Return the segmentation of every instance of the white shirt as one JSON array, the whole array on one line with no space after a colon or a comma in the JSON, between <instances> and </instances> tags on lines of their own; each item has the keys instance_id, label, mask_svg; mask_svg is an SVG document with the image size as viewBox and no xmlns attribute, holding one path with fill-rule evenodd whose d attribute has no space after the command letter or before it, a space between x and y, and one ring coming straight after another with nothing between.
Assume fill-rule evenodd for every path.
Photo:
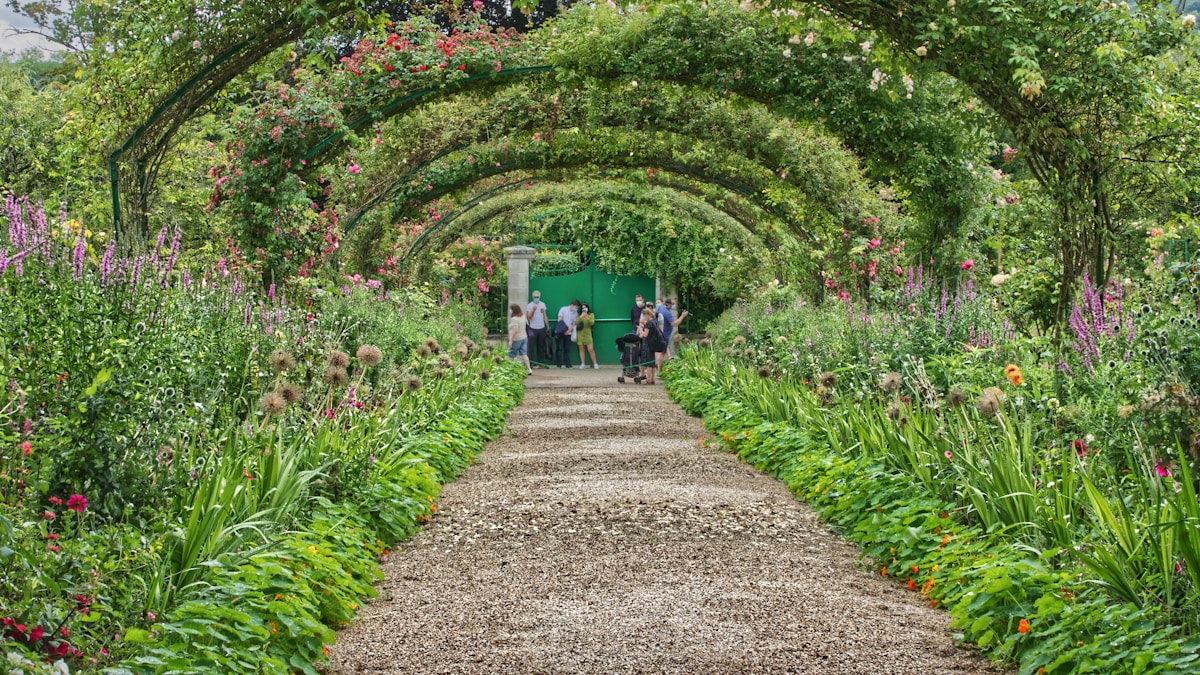
<instances>
[{"instance_id":1,"label":"white shirt","mask_svg":"<svg viewBox=\"0 0 1200 675\"><path fill-rule=\"evenodd\" d=\"M546 328L546 305L539 300L541 299L535 299L527 305L526 314L529 327L536 330Z\"/></svg>"},{"instance_id":2,"label":"white shirt","mask_svg":"<svg viewBox=\"0 0 1200 675\"><path fill-rule=\"evenodd\" d=\"M578 317L578 312L572 305L568 305L561 308L558 313L558 319L564 321L569 328L566 334L571 334L575 332L575 323Z\"/></svg>"}]
</instances>

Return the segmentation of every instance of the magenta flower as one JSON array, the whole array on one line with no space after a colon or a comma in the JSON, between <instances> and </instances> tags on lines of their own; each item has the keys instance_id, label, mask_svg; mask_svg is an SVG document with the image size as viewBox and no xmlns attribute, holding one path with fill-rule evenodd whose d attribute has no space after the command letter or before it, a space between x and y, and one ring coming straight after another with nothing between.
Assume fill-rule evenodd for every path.
<instances>
[{"instance_id":1,"label":"magenta flower","mask_svg":"<svg viewBox=\"0 0 1200 675\"><path fill-rule=\"evenodd\" d=\"M76 493L67 499L67 508L78 513L82 513L87 507L87 501L85 497Z\"/></svg>"},{"instance_id":2,"label":"magenta flower","mask_svg":"<svg viewBox=\"0 0 1200 675\"><path fill-rule=\"evenodd\" d=\"M1088 448L1085 441L1077 439L1072 442L1072 444L1076 452L1077 456L1082 457L1088 454Z\"/></svg>"},{"instance_id":3,"label":"magenta flower","mask_svg":"<svg viewBox=\"0 0 1200 675\"><path fill-rule=\"evenodd\" d=\"M1172 475L1169 469L1165 467L1160 462L1156 465L1155 470L1156 474L1160 477L1167 477Z\"/></svg>"},{"instance_id":4,"label":"magenta flower","mask_svg":"<svg viewBox=\"0 0 1200 675\"><path fill-rule=\"evenodd\" d=\"M960 268L965 271L968 271L972 269L974 265L974 262L971 258L960 263Z\"/></svg>"},{"instance_id":5,"label":"magenta flower","mask_svg":"<svg viewBox=\"0 0 1200 675\"><path fill-rule=\"evenodd\" d=\"M952 461L953 457L952 452L948 450L944 452L944 455L947 459Z\"/></svg>"}]
</instances>

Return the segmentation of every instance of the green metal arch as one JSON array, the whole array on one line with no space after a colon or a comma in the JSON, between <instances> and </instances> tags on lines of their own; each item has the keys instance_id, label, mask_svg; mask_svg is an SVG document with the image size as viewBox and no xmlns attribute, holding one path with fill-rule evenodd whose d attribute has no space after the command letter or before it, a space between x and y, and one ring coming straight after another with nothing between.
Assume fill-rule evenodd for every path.
<instances>
[{"instance_id":1,"label":"green metal arch","mask_svg":"<svg viewBox=\"0 0 1200 675\"><path fill-rule=\"evenodd\" d=\"M407 262L421 250L429 238L440 232L477 205L491 199L497 194L514 187L552 179L546 176L535 176L497 186L477 195L441 218L437 223L423 232L400 259L399 267L402 272ZM753 235L758 235L757 230L715 205L701 199L690 193L684 192L669 186L657 186L678 194L681 198L696 200L721 213ZM526 220L535 220L566 210L566 208L557 208L541 213L537 217ZM497 213L487 217L490 219L501 215Z\"/></svg>"}]
</instances>

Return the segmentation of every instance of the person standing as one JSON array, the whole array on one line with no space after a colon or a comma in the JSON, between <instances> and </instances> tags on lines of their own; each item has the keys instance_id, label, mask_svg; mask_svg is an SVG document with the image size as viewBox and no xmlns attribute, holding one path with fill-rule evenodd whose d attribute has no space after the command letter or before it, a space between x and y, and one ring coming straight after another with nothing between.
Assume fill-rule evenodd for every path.
<instances>
[{"instance_id":1,"label":"person standing","mask_svg":"<svg viewBox=\"0 0 1200 675\"><path fill-rule=\"evenodd\" d=\"M661 362L671 358L671 340L675 332L675 328L679 326L688 313L685 309L677 318L673 313L674 307L674 300L671 298L666 298L659 310L659 316L662 322L662 331L666 346L663 357L659 362L659 367L661 367Z\"/></svg>"},{"instance_id":2,"label":"person standing","mask_svg":"<svg viewBox=\"0 0 1200 675\"><path fill-rule=\"evenodd\" d=\"M641 322L643 310L645 309L645 304L644 297L639 293L635 298L635 304L631 309L631 323L632 329L635 333Z\"/></svg>"},{"instance_id":3,"label":"person standing","mask_svg":"<svg viewBox=\"0 0 1200 675\"><path fill-rule=\"evenodd\" d=\"M527 321L519 304L513 303L510 307L510 317L508 321L508 335L510 346L508 352L508 357L524 364L528 375L532 375L532 371L527 354L527 345L528 341L526 332Z\"/></svg>"},{"instance_id":4,"label":"person standing","mask_svg":"<svg viewBox=\"0 0 1200 675\"><path fill-rule=\"evenodd\" d=\"M655 312L647 306L643 312L637 331L638 337L642 338L641 362L639 366L642 384L654 384L659 360L665 347L662 334L659 328Z\"/></svg>"},{"instance_id":5,"label":"person standing","mask_svg":"<svg viewBox=\"0 0 1200 675\"><path fill-rule=\"evenodd\" d=\"M525 312L529 330L533 334L529 349L533 362L538 364L540 368L547 368L550 361L551 345L549 330L547 308L540 298L540 291L536 290L532 292L532 300L528 305Z\"/></svg>"},{"instance_id":6,"label":"person standing","mask_svg":"<svg viewBox=\"0 0 1200 675\"><path fill-rule=\"evenodd\" d=\"M557 315L558 321L554 330L556 341L556 366L571 368L570 349L573 341L572 337L575 333L575 324L579 314L580 300L573 300L570 304L560 308Z\"/></svg>"},{"instance_id":7,"label":"person standing","mask_svg":"<svg viewBox=\"0 0 1200 675\"><path fill-rule=\"evenodd\" d=\"M594 349L592 331L595 321L595 317L590 311L589 304L583 303L580 309L580 314L576 321L576 342L578 346L581 364L579 369L585 369L587 361L585 351L591 356L592 363L594 370L599 368Z\"/></svg>"}]
</instances>

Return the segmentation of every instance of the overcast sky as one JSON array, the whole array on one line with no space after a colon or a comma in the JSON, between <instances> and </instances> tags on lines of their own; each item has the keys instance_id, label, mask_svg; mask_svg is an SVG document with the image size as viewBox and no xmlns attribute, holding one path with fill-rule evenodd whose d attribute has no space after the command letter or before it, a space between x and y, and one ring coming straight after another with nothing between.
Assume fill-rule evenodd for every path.
<instances>
[{"instance_id":1,"label":"overcast sky","mask_svg":"<svg viewBox=\"0 0 1200 675\"><path fill-rule=\"evenodd\" d=\"M35 36L23 35L18 36L13 34L13 27L32 28L32 22L28 19L15 13L6 5L0 5L0 52L19 52L30 47L39 47L50 50L51 46Z\"/></svg>"}]
</instances>

